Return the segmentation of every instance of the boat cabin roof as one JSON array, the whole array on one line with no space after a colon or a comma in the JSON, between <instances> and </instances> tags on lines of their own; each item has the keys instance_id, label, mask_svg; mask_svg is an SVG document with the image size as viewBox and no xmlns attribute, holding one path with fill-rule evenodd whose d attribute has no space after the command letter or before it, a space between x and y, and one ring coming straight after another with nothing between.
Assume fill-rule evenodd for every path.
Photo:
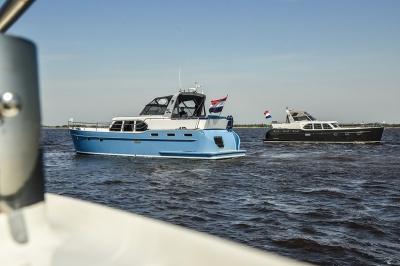
<instances>
[{"instance_id":1,"label":"boat cabin roof","mask_svg":"<svg viewBox=\"0 0 400 266\"><path fill-rule=\"evenodd\" d=\"M320 121L318 120L306 111L302 110L292 110L286 109L286 121L283 123L279 123L275 121L271 122L272 127L276 129L280 128L285 129L338 129L339 127L337 121Z\"/></svg>"}]
</instances>

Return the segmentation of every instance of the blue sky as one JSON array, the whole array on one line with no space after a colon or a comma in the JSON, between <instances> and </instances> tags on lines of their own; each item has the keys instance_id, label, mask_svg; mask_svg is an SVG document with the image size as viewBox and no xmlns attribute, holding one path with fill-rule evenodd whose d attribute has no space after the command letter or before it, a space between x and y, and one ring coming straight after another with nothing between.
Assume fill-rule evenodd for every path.
<instances>
[{"instance_id":1,"label":"blue sky","mask_svg":"<svg viewBox=\"0 0 400 266\"><path fill-rule=\"evenodd\" d=\"M342 0L332 1L310 0L255 0L243 1L207 0L203 1L173 0L167 1L137 0L36 0L21 18L8 30L8 34L22 36L36 43L38 51L42 108L42 123L46 125L64 125L71 116L76 121L107 122L114 116L138 115L143 107L155 97L173 94L179 90L178 72L180 68L182 89L193 87L195 82L199 83L208 100L229 96L222 114L233 115L237 124L270 123L271 119L264 119L263 112L268 108L274 120L283 121L286 107L306 110L320 119L337 120L344 123L375 122L400 123L400 0Z\"/></svg>"}]
</instances>

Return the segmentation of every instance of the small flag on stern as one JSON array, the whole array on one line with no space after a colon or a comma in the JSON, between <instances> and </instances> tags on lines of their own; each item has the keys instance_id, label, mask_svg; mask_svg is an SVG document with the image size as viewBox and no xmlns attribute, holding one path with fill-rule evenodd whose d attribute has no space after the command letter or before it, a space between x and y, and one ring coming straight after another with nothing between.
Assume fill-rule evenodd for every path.
<instances>
[{"instance_id":1,"label":"small flag on stern","mask_svg":"<svg viewBox=\"0 0 400 266\"><path fill-rule=\"evenodd\" d=\"M211 107L210 105L209 112L212 113L216 113L221 112L224 106L224 104L227 99L227 97L224 98L216 100L212 100L211 103Z\"/></svg>"},{"instance_id":2,"label":"small flag on stern","mask_svg":"<svg viewBox=\"0 0 400 266\"><path fill-rule=\"evenodd\" d=\"M267 109L264 113L266 119L271 118L272 118L272 117Z\"/></svg>"}]
</instances>

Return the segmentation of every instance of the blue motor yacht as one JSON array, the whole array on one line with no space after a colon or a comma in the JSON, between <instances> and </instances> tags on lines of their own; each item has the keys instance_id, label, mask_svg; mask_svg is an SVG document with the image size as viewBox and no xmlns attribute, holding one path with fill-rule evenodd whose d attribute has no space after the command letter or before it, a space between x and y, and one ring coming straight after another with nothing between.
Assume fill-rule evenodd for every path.
<instances>
[{"instance_id":1,"label":"blue motor yacht","mask_svg":"<svg viewBox=\"0 0 400 266\"><path fill-rule=\"evenodd\" d=\"M206 95L197 91L197 86L186 91L181 91L173 95L157 97L145 106L139 116L126 116L113 118L110 124L77 122L69 121L69 127L72 139L77 153L130 156L157 157L211 159L223 159L244 156L246 151L240 149L240 137L232 130L233 122L232 116L206 115Z\"/></svg>"}]
</instances>

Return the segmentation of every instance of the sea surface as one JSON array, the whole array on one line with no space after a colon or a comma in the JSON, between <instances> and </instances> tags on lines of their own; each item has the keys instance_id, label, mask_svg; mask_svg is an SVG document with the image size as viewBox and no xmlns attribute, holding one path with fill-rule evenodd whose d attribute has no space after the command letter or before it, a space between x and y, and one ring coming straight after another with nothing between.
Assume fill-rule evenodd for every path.
<instances>
[{"instance_id":1,"label":"sea surface","mask_svg":"<svg viewBox=\"0 0 400 266\"><path fill-rule=\"evenodd\" d=\"M400 265L400 129L386 129L381 144L293 144L262 143L266 129L251 129L239 128L235 130L241 138L241 148L247 150L247 156L234 159L216 161L175 159L155 159L128 157L81 155L75 153L68 130L54 129L45 129L43 133L44 158L47 192L58 194L93 202L132 212L221 237L260 249L318 265Z\"/></svg>"}]
</instances>

